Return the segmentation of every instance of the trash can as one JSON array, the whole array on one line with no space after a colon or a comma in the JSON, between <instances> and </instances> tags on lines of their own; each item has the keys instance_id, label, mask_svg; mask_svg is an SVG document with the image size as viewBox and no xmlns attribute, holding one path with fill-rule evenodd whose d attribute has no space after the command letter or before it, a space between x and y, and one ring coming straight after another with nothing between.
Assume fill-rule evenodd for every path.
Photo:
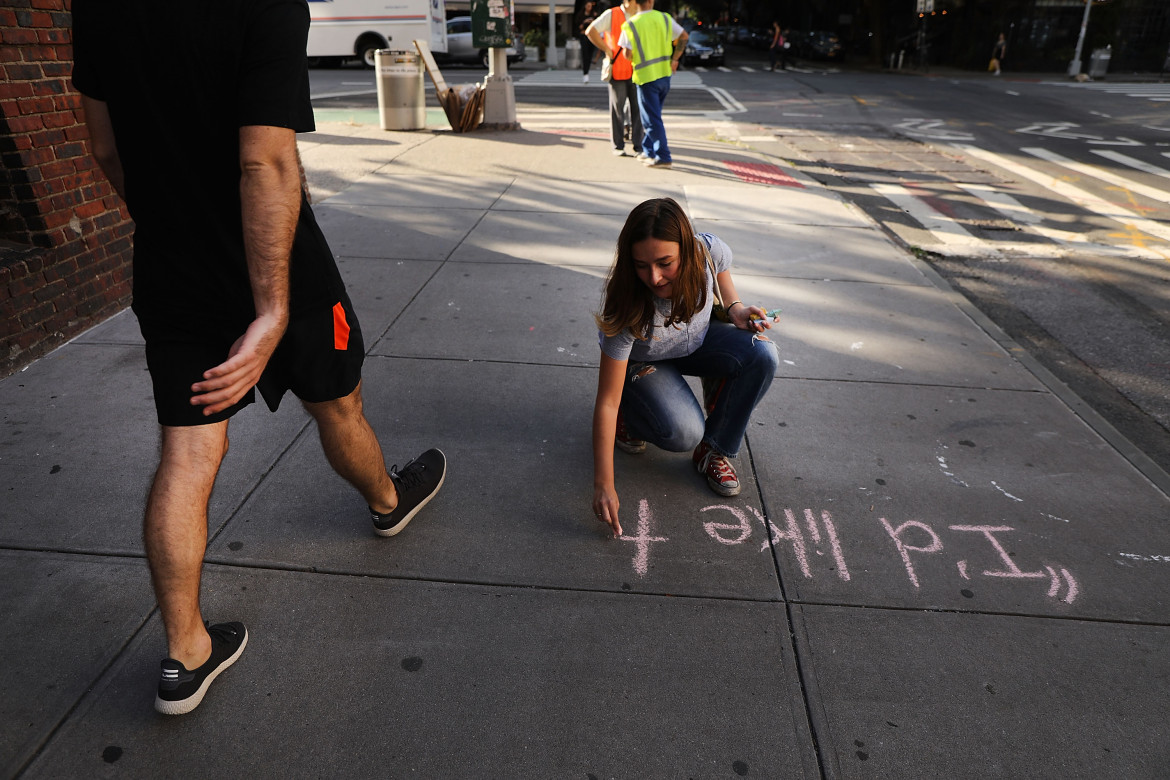
<instances>
[{"instance_id":1,"label":"trash can","mask_svg":"<svg viewBox=\"0 0 1170 780\"><path fill-rule=\"evenodd\" d=\"M575 39L568 39L565 44L565 68L570 69L578 69L582 67L582 63L581 46L579 41Z\"/></svg>"},{"instance_id":2,"label":"trash can","mask_svg":"<svg viewBox=\"0 0 1170 780\"><path fill-rule=\"evenodd\" d=\"M375 52L375 63L377 78L377 94L382 130L413 130L425 128L426 122L423 71L419 54L412 52L380 49Z\"/></svg>"},{"instance_id":3,"label":"trash can","mask_svg":"<svg viewBox=\"0 0 1170 780\"><path fill-rule=\"evenodd\" d=\"M1090 59L1089 74L1090 78L1098 79L1102 78L1106 75L1111 57L1111 46L1105 48L1093 50Z\"/></svg>"}]
</instances>

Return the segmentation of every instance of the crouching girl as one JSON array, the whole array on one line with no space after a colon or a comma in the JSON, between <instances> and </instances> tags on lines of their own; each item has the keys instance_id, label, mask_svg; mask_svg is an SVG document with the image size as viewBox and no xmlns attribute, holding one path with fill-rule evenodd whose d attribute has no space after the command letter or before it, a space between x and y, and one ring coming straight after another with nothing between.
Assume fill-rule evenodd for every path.
<instances>
[{"instance_id":1,"label":"crouching girl","mask_svg":"<svg viewBox=\"0 0 1170 780\"><path fill-rule=\"evenodd\" d=\"M714 492L727 497L740 493L740 482L731 461L739 451L751 413L769 388L778 363L775 345L762 333L772 325L763 309L740 302L730 272L732 252L724 242L711 234L697 234L680 205L670 198L646 200L630 213L620 234L597 321L602 352L593 420L594 476L593 513L620 535L619 502L615 487L613 453L615 447L633 455L644 451L648 442L671 452L693 451L692 462ZM704 390L701 404L683 377L701 377ZM724 303L730 324L711 317L716 296Z\"/></svg>"}]
</instances>

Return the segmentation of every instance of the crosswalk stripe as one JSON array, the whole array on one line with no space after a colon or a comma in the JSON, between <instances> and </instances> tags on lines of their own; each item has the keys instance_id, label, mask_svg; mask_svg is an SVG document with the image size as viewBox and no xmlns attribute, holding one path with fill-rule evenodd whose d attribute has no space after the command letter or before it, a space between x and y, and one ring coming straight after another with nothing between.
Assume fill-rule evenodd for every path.
<instances>
[{"instance_id":1,"label":"crosswalk stripe","mask_svg":"<svg viewBox=\"0 0 1170 780\"><path fill-rule=\"evenodd\" d=\"M964 254L995 255L999 254L992 246L968 232L953 219L940 213L913 195L905 188L897 184L885 183L872 183L870 187L896 205L931 232L947 249L956 250Z\"/></svg>"},{"instance_id":2,"label":"crosswalk stripe","mask_svg":"<svg viewBox=\"0 0 1170 780\"><path fill-rule=\"evenodd\" d=\"M1149 174L1170 179L1170 171L1153 165L1113 150L1107 150L1093 149L1092 152L1098 155Z\"/></svg>"},{"instance_id":3,"label":"crosswalk stripe","mask_svg":"<svg viewBox=\"0 0 1170 780\"><path fill-rule=\"evenodd\" d=\"M1149 259L1159 259L1163 255L1140 247L1124 246L1111 246L1092 242L1083 234L1047 227L1042 224L1043 216L1022 204L1009 194L986 184L973 184L959 183L958 186L972 194L1000 213L1014 221L1028 225L1029 229L1043 237L1062 245L1073 246L1083 250L1089 250L1100 255L1127 257L1136 255ZM1041 254L1035 249L1027 249L1030 254Z\"/></svg>"},{"instance_id":4,"label":"crosswalk stripe","mask_svg":"<svg viewBox=\"0 0 1170 780\"><path fill-rule=\"evenodd\" d=\"M1151 187L1122 177L1105 170L1069 159L1043 148L1029 147L1021 150L1029 154L1077 172L1089 177L1098 179L1162 203L1170 201L1170 192Z\"/></svg>"},{"instance_id":5,"label":"crosswalk stripe","mask_svg":"<svg viewBox=\"0 0 1170 780\"><path fill-rule=\"evenodd\" d=\"M990 162L1022 178L1026 179L1067 199L1084 209L1105 217L1116 220L1150 235L1170 240L1170 228L1139 216L1134 212L1103 200L1082 189L1062 181L1049 174L1042 173L1012 161L997 154L970 145L956 144L955 148L963 152Z\"/></svg>"}]
</instances>

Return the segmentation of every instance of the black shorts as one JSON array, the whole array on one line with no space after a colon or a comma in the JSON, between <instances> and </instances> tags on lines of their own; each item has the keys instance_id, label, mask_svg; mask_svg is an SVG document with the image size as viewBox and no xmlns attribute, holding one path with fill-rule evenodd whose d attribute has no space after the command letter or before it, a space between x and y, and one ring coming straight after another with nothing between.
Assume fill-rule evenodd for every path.
<instances>
[{"instance_id":1,"label":"black shorts","mask_svg":"<svg viewBox=\"0 0 1170 780\"><path fill-rule=\"evenodd\" d=\"M285 392L290 390L303 401L314 402L330 401L350 395L359 383L364 356L364 345L358 321L348 297L344 296L331 308L322 308L293 314L286 332L257 385L270 410L276 411ZM140 328L146 343L147 364L152 380L158 423L165 426L188 426L215 423L229 418L256 399L252 389L236 404L214 415L204 416L202 406L191 405L191 385L202 380L203 372L226 361L232 344L243 334L246 325L231 327L218 325L203 329L193 329L189 323L166 320L145 320L140 318Z\"/></svg>"}]
</instances>

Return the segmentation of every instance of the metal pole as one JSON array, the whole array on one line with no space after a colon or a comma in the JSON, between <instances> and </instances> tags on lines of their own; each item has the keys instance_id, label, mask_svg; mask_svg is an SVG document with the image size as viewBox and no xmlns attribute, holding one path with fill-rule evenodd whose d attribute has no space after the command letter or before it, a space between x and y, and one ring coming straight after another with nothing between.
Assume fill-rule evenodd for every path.
<instances>
[{"instance_id":1,"label":"metal pole","mask_svg":"<svg viewBox=\"0 0 1170 780\"><path fill-rule=\"evenodd\" d=\"M1084 42L1086 35L1087 26L1089 19L1092 0L1086 0L1082 23L1073 59L1070 63L1068 69L1068 73L1069 77L1077 77L1081 72L1081 60Z\"/></svg>"},{"instance_id":2,"label":"metal pole","mask_svg":"<svg viewBox=\"0 0 1170 780\"><path fill-rule=\"evenodd\" d=\"M558 66L558 59L556 45L556 9L555 0L550 0L549 7L549 13L548 42L546 50L546 58L549 69L556 69Z\"/></svg>"}]
</instances>

